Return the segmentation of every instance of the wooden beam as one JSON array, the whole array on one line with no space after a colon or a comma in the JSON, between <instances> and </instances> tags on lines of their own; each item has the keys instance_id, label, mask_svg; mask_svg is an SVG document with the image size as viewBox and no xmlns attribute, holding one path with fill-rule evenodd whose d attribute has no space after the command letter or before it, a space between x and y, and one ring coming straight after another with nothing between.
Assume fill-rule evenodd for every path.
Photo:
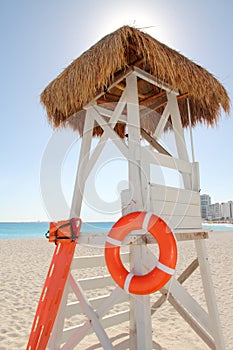
<instances>
[{"instance_id":1,"label":"wooden beam","mask_svg":"<svg viewBox=\"0 0 233 350\"><path fill-rule=\"evenodd\" d=\"M172 92L176 95L180 95L179 94L178 90L174 89L173 89L165 82L161 81L154 76L139 68L135 66L134 65L133 69L136 75L141 78L150 83L168 92L168 93Z\"/></svg>"},{"instance_id":2,"label":"wooden beam","mask_svg":"<svg viewBox=\"0 0 233 350\"><path fill-rule=\"evenodd\" d=\"M166 155L171 156L171 154L161 145L152 137L142 128L141 129L141 134L144 139L146 139L147 142L151 144L153 148L155 148L158 152Z\"/></svg>"},{"instance_id":3,"label":"wooden beam","mask_svg":"<svg viewBox=\"0 0 233 350\"><path fill-rule=\"evenodd\" d=\"M173 296L177 302L181 305L182 305L182 308L186 309L189 315L190 315L209 333L207 334L215 335L211 333L213 332L210 316L205 310L187 291L174 277L168 286L169 287L165 286L164 288L170 296Z\"/></svg>"},{"instance_id":4,"label":"wooden beam","mask_svg":"<svg viewBox=\"0 0 233 350\"><path fill-rule=\"evenodd\" d=\"M118 83L115 87L122 91L126 90L125 89L125 86L121 83Z\"/></svg>"},{"instance_id":5,"label":"wooden beam","mask_svg":"<svg viewBox=\"0 0 233 350\"><path fill-rule=\"evenodd\" d=\"M124 91L126 87L124 87L126 86L121 83L120 83L115 86L115 87L122 91ZM140 98L144 98L146 97L142 94L138 93L138 97Z\"/></svg>"},{"instance_id":6,"label":"wooden beam","mask_svg":"<svg viewBox=\"0 0 233 350\"><path fill-rule=\"evenodd\" d=\"M188 278L197 268L199 265L197 257L182 273L177 279L179 283L183 284ZM163 294L152 306L151 311L151 315L153 315L157 310L157 309L161 307L167 299L167 295L165 294Z\"/></svg>"},{"instance_id":7,"label":"wooden beam","mask_svg":"<svg viewBox=\"0 0 233 350\"><path fill-rule=\"evenodd\" d=\"M108 134L104 133L101 137L98 143L92 153L84 169L84 178L86 179L96 163L108 139ZM113 111L109 121L108 122L110 128L114 129L114 128L117 123L122 112L125 107L126 99L126 91L124 91L121 96L119 100L119 101L115 107L114 111ZM101 116L100 112L98 110L98 106L93 106L92 109L94 111L95 115ZM114 135L118 136L117 134ZM106 125L106 120L105 123Z\"/></svg>"},{"instance_id":8,"label":"wooden beam","mask_svg":"<svg viewBox=\"0 0 233 350\"><path fill-rule=\"evenodd\" d=\"M110 83L108 87L103 91L99 90L100 91L97 91L96 95L92 101L90 103L93 104L93 101L96 101L104 95L110 90L133 72L133 67L129 67L126 69L121 71L117 74L116 74L114 78ZM89 102L87 105L82 108L86 109L89 107Z\"/></svg>"},{"instance_id":9,"label":"wooden beam","mask_svg":"<svg viewBox=\"0 0 233 350\"><path fill-rule=\"evenodd\" d=\"M194 241L202 239L208 239L208 232L189 232L191 233L186 232L184 233L178 232L176 235L177 240L179 241L194 240Z\"/></svg>"},{"instance_id":10,"label":"wooden beam","mask_svg":"<svg viewBox=\"0 0 233 350\"><path fill-rule=\"evenodd\" d=\"M169 294L168 299L169 302L190 326L198 335L212 350L216 350L216 348L213 340L212 339L201 327L194 319L195 318L191 317L189 313L177 302L173 296Z\"/></svg>"},{"instance_id":11,"label":"wooden beam","mask_svg":"<svg viewBox=\"0 0 233 350\"><path fill-rule=\"evenodd\" d=\"M161 99L165 97L166 99L166 93L167 92L164 91L160 92L161 93L151 95L147 98L144 98L146 99L140 101L140 104L146 105L150 104L151 100L152 102L152 103ZM166 100L167 102L167 99Z\"/></svg>"},{"instance_id":12,"label":"wooden beam","mask_svg":"<svg viewBox=\"0 0 233 350\"><path fill-rule=\"evenodd\" d=\"M166 106L167 102L166 93L167 92L163 91L158 94L154 95L156 94L151 95L151 92L147 94L143 95L144 94L138 94L139 98L142 98L139 102L140 105L148 107L148 109L155 111L162 107ZM112 94L108 94L107 98L104 98L104 96L101 96L97 101L98 104L104 104L113 110L115 106L116 102L118 102L119 98L118 96ZM180 100L187 97L189 93L187 93L177 96L177 100ZM118 84L117 87L119 90L124 91L124 87ZM109 96L111 98L115 101L108 101L107 99ZM147 111L149 112L145 114L147 114L151 111Z\"/></svg>"},{"instance_id":13,"label":"wooden beam","mask_svg":"<svg viewBox=\"0 0 233 350\"><path fill-rule=\"evenodd\" d=\"M197 258L192 261L192 262L183 272L178 278L179 279L177 279L179 283L183 284L192 273L197 269L199 265L198 258Z\"/></svg>"},{"instance_id":14,"label":"wooden beam","mask_svg":"<svg viewBox=\"0 0 233 350\"><path fill-rule=\"evenodd\" d=\"M113 109L114 102L105 100L103 96L107 94L107 92L111 99L114 99L117 103L118 97L110 93L110 91L113 87L117 87L119 90L123 91L125 87L124 86L121 82L122 82L122 80L126 78L133 70L140 73L145 73L146 78L147 76L154 78L155 81L157 81L156 78L151 75L143 70L137 67L133 68L134 66L132 66L127 69L127 70L119 72L110 83L109 87L107 87L105 91L99 91L94 99L96 101L99 103L104 103L109 104ZM163 98L164 94L165 94L163 90L161 93L155 95L151 95L151 92L144 94L139 93L138 95L142 100L140 101L140 105L146 105L154 99L157 100L162 96ZM162 102L163 103L159 102L151 109L155 110L166 105L167 100ZM188 97L188 93L185 93L176 97L179 100ZM140 75L140 78L149 82L153 84L153 85L157 85L153 82L149 81L145 79L144 75ZM165 83L165 90L167 89L167 85ZM89 104L83 108L85 109L88 105ZM171 89L168 90L171 91Z\"/></svg>"},{"instance_id":15,"label":"wooden beam","mask_svg":"<svg viewBox=\"0 0 233 350\"><path fill-rule=\"evenodd\" d=\"M133 65L139 67L141 63L145 62L144 61L144 58L143 58L139 60L137 60L137 61L133 63Z\"/></svg>"},{"instance_id":16,"label":"wooden beam","mask_svg":"<svg viewBox=\"0 0 233 350\"><path fill-rule=\"evenodd\" d=\"M94 114L95 120L98 124L104 131L104 133L102 137L104 136L112 140L113 142L125 157L128 159L129 155L129 151L127 146L124 142L119 136L111 127L111 119L108 124L107 122L106 124L106 120L101 116L97 110L94 110Z\"/></svg>"},{"instance_id":17,"label":"wooden beam","mask_svg":"<svg viewBox=\"0 0 233 350\"><path fill-rule=\"evenodd\" d=\"M108 100L112 102L116 102L117 103L120 97L120 95L116 95L109 92L107 92L103 99L106 100ZM124 91L123 89L122 91Z\"/></svg>"},{"instance_id":18,"label":"wooden beam","mask_svg":"<svg viewBox=\"0 0 233 350\"><path fill-rule=\"evenodd\" d=\"M156 103L155 104L150 106L150 109L154 111L158 110L158 109L166 106L167 104L167 98L164 97L161 101L156 101ZM177 99L180 100L186 97L187 97L188 94L185 94L177 96ZM143 104L144 101L140 101L143 102L139 104Z\"/></svg>"},{"instance_id":19,"label":"wooden beam","mask_svg":"<svg viewBox=\"0 0 233 350\"><path fill-rule=\"evenodd\" d=\"M177 241L199 240L208 238L208 232L192 232L176 233L175 229L174 231ZM156 241L153 236L149 234L145 234L144 236L143 234L143 239L144 243L151 244L155 244L156 242ZM139 240L139 236L137 236L138 238Z\"/></svg>"},{"instance_id":20,"label":"wooden beam","mask_svg":"<svg viewBox=\"0 0 233 350\"><path fill-rule=\"evenodd\" d=\"M165 99L163 100L159 102L159 100L154 106L153 104L150 108L154 111L155 111L163 107L166 107L167 103L167 102Z\"/></svg>"},{"instance_id":21,"label":"wooden beam","mask_svg":"<svg viewBox=\"0 0 233 350\"><path fill-rule=\"evenodd\" d=\"M154 89L154 86L152 86L153 89L148 92L144 94L142 94L144 100L146 100L146 99L154 96L155 97L159 95L161 93L157 93ZM138 79L138 82L142 81L142 79ZM140 87L139 88L140 90Z\"/></svg>"},{"instance_id":22,"label":"wooden beam","mask_svg":"<svg viewBox=\"0 0 233 350\"><path fill-rule=\"evenodd\" d=\"M189 95L189 93L183 93L185 94L178 95L177 98L179 100L184 99L182 98L187 98Z\"/></svg>"},{"instance_id":23,"label":"wooden beam","mask_svg":"<svg viewBox=\"0 0 233 350\"><path fill-rule=\"evenodd\" d=\"M158 101L153 104L149 106L144 106L143 103L139 103L146 108L142 111L141 112L141 116L145 116L152 112L152 111L156 112L159 109L163 107L166 107L167 103L167 101L165 97L162 101Z\"/></svg>"},{"instance_id":24,"label":"wooden beam","mask_svg":"<svg viewBox=\"0 0 233 350\"><path fill-rule=\"evenodd\" d=\"M97 104L98 105L103 105L107 108L109 108L113 111L114 111L116 104L116 102L112 102L108 101L102 97L98 99Z\"/></svg>"},{"instance_id":25,"label":"wooden beam","mask_svg":"<svg viewBox=\"0 0 233 350\"><path fill-rule=\"evenodd\" d=\"M101 105L97 105L96 107L95 105L95 109L102 115L108 118L111 118L113 115L114 111L106 108ZM121 114L119 117L117 122L127 123L127 121L126 114Z\"/></svg>"},{"instance_id":26,"label":"wooden beam","mask_svg":"<svg viewBox=\"0 0 233 350\"><path fill-rule=\"evenodd\" d=\"M153 136L155 139L159 139L161 135L164 131L164 129L167 123L167 121L171 113L169 104L167 104L162 114L158 123L155 131Z\"/></svg>"}]
</instances>

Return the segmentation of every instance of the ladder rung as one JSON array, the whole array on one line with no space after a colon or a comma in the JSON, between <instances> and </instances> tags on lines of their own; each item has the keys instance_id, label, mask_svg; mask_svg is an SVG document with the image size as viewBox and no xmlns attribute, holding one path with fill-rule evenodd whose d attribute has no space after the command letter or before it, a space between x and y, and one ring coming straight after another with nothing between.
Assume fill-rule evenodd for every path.
<instances>
[{"instance_id":1,"label":"ladder rung","mask_svg":"<svg viewBox=\"0 0 233 350\"><path fill-rule=\"evenodd\" d=\"M71 317L80 313L82 313L82 310L79 301L75 301L77 302L74 302L67 304L66 314L66 318L71 318ZM94 298L90 298L89 301L95 310L99 307L108 299L109 295L104 295ZM129 296L125 293L122 293L122 294L119 299L118 299L114 305L119 304L125 302L129 300Z\"/></svg>"},{"instance_id":2,"label":"ladder rung","mask_svg":"<svg viewBox=\"0 0 233 350\"><path fill-rule=\"evenodd\" d=\"M105 329L122 323L129 320L129 310L124 310L126 311L122 311L115 314L109 315L104 318L101 320L100 321L103 326ZM64 330L62 338L62 342L64 343L76 332L81 328L83 324L78 326L68 328ZM86 333L86 335L93 333L93 328L91 327Z\"/></svg>"}]
</instances>

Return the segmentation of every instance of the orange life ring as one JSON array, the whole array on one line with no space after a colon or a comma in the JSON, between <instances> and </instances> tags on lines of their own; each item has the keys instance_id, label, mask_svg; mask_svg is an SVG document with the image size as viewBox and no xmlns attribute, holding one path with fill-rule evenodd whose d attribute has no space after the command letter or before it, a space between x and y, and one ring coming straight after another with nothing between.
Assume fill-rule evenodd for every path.
<instances>
[{"instance_id":1,"label":"orange life ring","mask_svg":"<svg viewBox=\"0 0 233 350\"><path fill-rule=\"evenodd\" d=\"M162 288L169 280L173 274L174 274L177 260L177 247L175 238L172 232L165 222L159 217L151 213L141 212L133 212L122 217L114 224L107 237L105 245L105 259L107 267L112 277L117 284L128 293L143 295L153 293ZM135 275L127 270L122 263L120 256L120 249L122 241L128 234L134 230L140 230L142 229L151 233L158 243L160 251L158 261L154 269L145 275Z\"/></svg>"}]
</instances>

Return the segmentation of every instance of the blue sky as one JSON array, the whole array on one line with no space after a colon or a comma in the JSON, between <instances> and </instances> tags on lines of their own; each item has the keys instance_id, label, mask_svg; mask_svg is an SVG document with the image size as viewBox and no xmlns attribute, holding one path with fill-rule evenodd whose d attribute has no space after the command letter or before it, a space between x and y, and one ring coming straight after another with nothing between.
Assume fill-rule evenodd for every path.
<instances>
[{"instance_id":1,"label":"blue sky","mask_svg":"<svg viewBox=\"0 0 233 350\"><path fill-rule=\"evenodd\" d=\"M232 20L233 4L231 0L219 2L214 0L180 1L149 0L139 1L110 1L38 0L0 0L0 8L1 62L0 66L1 130L0 146L1 151L0 212L0 221L51 220L42 197L40 183L41 161L53 131L47 122L45 112L39 101L40 93L69 63L105 35L125 24L141 27L153 26L146 31L159 40L182 53L202 66L215 75L226 88L231 98L233 94L233 49L232 40L233 24ZM197 127L194 131L195 157L200 163L201 187L203 193L209 193L214 201L222 201L233 200L232 176L233 172L232 152L233 146L233 118L223 115L218 128ZM72 183L78 154L79 142L66 157L63 165L62 176L64 195L69 203L72 190ZM104 219L97 212L84 208L83 213L84 220L93 220ZM100 195L103 183L99 182ZM125 173L123 169L121 175L124 180Z\"/></svg>"}]
</instances>

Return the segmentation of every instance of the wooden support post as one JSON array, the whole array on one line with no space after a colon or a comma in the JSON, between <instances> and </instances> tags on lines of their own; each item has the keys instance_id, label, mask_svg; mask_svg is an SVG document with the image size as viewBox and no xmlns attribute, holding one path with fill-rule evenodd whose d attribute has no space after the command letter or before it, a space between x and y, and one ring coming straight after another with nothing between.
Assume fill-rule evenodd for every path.
<instances>
[{"instance_id":1,"label":"wooden support post","mask_svg":"<svg viewBox=\"0 0 233 350\"><path fill-rule=\"evenodd\" d=\"M135 204L133 210L143 210L142 184L140 138L140 117L138 100L137 79L136 75L132 74L126 78L127 98L128 139L129 155L128 162L129 160L129 181L132 192L133 190L132 196ZM131 311L130 316L130 349L145 350L152 350L152 334L150 310L150 298L148 295L144 296L138 296L132 295L130 298L130 307ZM141 260L142 262L145 254L145 247L137 245L131 249L132 261L132 266L135 274L143 274Z\"/></svg>"},{"instance_id":2,"label":"wooden support post","mask_svg":"<svg viewBox=\"0 0 233 350\"><path fill-rule=\"evenodd\" d=\"M132 192L133 200L136 204L136 206L139 210L143 209L142 197L141 188L141 170L140 163L141 159L140 138L140 117L138 100L137 85L137 78L133 73L130 76L126 78L127 98L127 117L128 121L127 125L128 129L128 140L129 154L128 158L129 164L129 181Z\"/></svg>"},{"instance_id":3,"label":"wooden support post","mask_svg":"<svg viewBox=\"0 0 233 350\"><path fill-rule=\"evenodd\" d=\"M86 112L85 122L84 126L83 135L80 153L77 173L76 178L73 195L72 203L71 208L70 217L79 217L81 212L81 208L82 202L85 186L86 177L85 176L85 167L89 160L91 146L93 131L94 122L94 118L93 114L92 107L89 107Z\"/></svg>"},{"instance_id":4,"label":"wooden support post","mask_svg":"<svg viewBox=\"0 0 233 350\"><path fill-rule=\"evenodd\" d=\"M86 114L83 135L80 154L77 172L74 190L73 194L73 198L70 213L70 218L76 217L80 216L82 202L85 185L84 171L84 167L85 163L89 160L89 155L91 146L93 130L94 122L93 116L91 112L91 108L88 108ZM62 298L58 313L48 345L48 349L55 350L60 348L62 332L63 332L68 293L69 286L67 281L65 289Z\"/></svg>"},{"instance_id":5,"label":"wooden support post","mask_svg":"<svg viewBox=\"0 0 233 350\"><path fill-rule=\"evenodd\" d=\"M135 350L133 349L142 350L152 350L152 334L151 315L150 296L148 295L138 296L140 295L135 295L130 297L133 299L133 304L135 308L134 313L136 318L136 322L132 323L136 326L136 337L137 343L136 341L137 346L133 347L131 342L130 349ZM133 256L134 272L135 270L137 275L142 275L146 273L145 268L143 268L142 262L146 261L147 250L146 245L136 245L132 247L131 253Z\"/></svg>"},{"instance_id":6,"label":"wooden support post","mask_svg":"<svg viewBox=\"0 0 233 350\"><path fill-rule=\"evenodd\" d=\"M190 140L191 147L192 157L192 162L195 162L194 145L193 141L192 126L191 119L191 115L190 106L189 99L187 96L187 108L188 114L189 124Z\"/></svg>"},{"instance_id":7,"label":"wooden support post","mask_svg":"<svg viewBox=\"0 0 233 350\"><path fill-rule=\"evenodd\" d=\"M173 92L169 92L171 93L167 93L167 97L170 110L173 130L175 137L176 144L178 156L178 158L186 161L189 162L189 159L184 136L184 131L182 127L181 120L180 112L179 109L176 96ZM191 176L186 174L182 174L185 189L189 189L190 190L192 189Z\"/></svg>"},{"instance_id":8,"label":"wooden support post","mask_svg":"<svg viewBox=\"0 0 233 350\"><path fill-rule=\"evenodd\" d=\"M213 283L212 282L211 274L206 248L204 239L195 241L196 248L200 269L205 296L211 324L212 328L212 335L215 341L216 349L219 350L225 350L224 338L223 337L221 325L217 308L216 300Z\"/></svg>"}]
</instances>

